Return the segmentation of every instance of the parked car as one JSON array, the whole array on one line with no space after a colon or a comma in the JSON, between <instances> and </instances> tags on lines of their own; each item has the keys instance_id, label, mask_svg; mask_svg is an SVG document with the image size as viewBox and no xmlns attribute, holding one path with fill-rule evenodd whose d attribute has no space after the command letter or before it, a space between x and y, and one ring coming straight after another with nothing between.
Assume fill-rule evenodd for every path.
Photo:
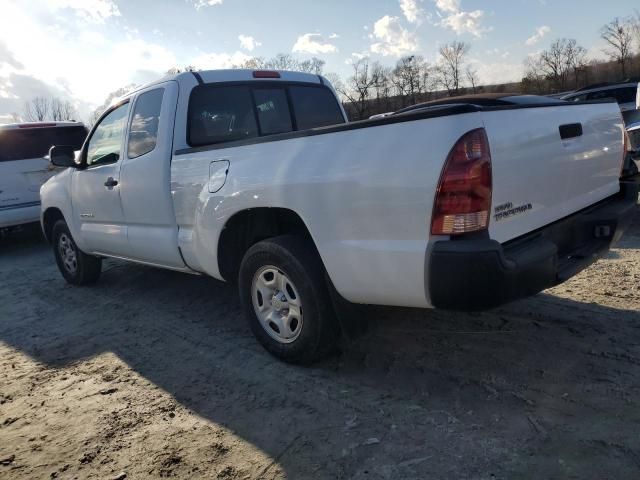
<instances>
[{"instance_id":1,"label":"parked car","mask_svg":"<svg viewBox=\"0 0 640 480\"><path fill-rule=\"evenodd\" d=\"M56 173L47 158L50 147L54 145L68 145L79 151L88 132L83 124L78 122L32 122L0 125L0 228L3 229L40 221L40 202L39 191L43 183Z\"/></svg>"},{"instance_id":2,"label":"parked car","mask_svg":"<svg viewBox=\"0 0 640 480\"><path fill-rule=\"evenodd\" d=\"M352 303L479 311L534 294L570 278L608 250L630 223L639 196L636 183L619 181L623 157L623 127L619 108L614 102L549 102L536 97L503 105L458 104L418 110L350 124L330 84L322 76L288 72L235 70L180 73L141 88L110 107L95 124L76 159L71 147L53 147L50 154L53 165L69 167L42 186L42 226L63 277L71 284L84 285L98 281L102 257L112 257L238 283L241 302L254 334L268 351L287 362L312 362L332 349L342 329L334 306Z\"/></svg>"},{"instance_id":3,"label":"parked car","mask_svg":"<svg viewBox=\"0 0 640 480\"><path fill-rule=\"evenodd\" d=\"M560 98L566 101L581 101L590 100L613 99L619 104L626 125L638 122L640 122L640 83L633 81L634 82L612 83L604 83L587 86Z\"/></svg>"}]
</instances>

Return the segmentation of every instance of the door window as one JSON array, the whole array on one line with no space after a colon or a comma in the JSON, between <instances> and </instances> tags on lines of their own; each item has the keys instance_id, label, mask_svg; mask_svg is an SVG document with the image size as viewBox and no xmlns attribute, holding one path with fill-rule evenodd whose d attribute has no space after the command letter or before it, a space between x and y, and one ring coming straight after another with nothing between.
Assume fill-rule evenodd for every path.
<instances>
[{"instance_id":1,"label":"door window","mask_svg":"<svg viewBox=\"0 0 640 480\"><path fill-rule=\"evenodd\" d=\"M164 91L164 89L155 89L142 94L137 98L129 131L128 148L128 158L135 158L148 153L154 150L157 142L157 138L161 107Z\"/></svg>"},{"instance_id":2,"label":"door window","mask_svg":"<svg viewBox=\"0 0 640 480\"><path fill-rule=\"evenodd\" d=\"M129 108L129 104L125 103L111 111L108 115L103 118L94 131L89 141L87 152L86 162L88 166L103 164L114 163L120 159L124 132Z\"/></svg>"}]
</instances>

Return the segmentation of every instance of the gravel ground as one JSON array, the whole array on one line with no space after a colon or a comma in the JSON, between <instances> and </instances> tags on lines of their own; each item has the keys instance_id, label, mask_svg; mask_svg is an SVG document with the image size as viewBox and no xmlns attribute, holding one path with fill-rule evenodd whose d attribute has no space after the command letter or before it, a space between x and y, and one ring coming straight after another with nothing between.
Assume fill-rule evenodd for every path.
<instances>
[{"instance_id":1,"label":"gravel ground","mask_svg":"<svg viewBox=\"0 0 640 480\"><path fill-rule=\"evenodd\" d=\"M93 288L75 288L63 283L49 248L36 234L21 234L0 241L0 478L23 479L73 478L128 479L167 477L237 479L399 479L640 478L640 313L640 218L611 254L566 284L523 301L480 315L402 309L368 308L369 331L340 354L308 369L286 365L271 358L254 340L241 315L234 287L209 279L112 261L106 262L102 280Z\"/></svg>"}]
</instances>

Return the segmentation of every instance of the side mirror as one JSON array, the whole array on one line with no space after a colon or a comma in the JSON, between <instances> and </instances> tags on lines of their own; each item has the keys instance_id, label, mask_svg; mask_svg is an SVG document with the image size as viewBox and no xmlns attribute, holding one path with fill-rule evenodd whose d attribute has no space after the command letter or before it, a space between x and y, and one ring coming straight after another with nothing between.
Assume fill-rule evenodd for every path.
<instances>
[{"instance_id":1,"label":"side mirror","mask_svg":"<svg viewBox=\"0 0 640 480\"><path fill-rule=\"evenodd\" d=\"M65 145L60 146L52 146L49 152L50 161L54 166L63 167L70 167L77 168L78 166L75 161L75 154L73 146Z\"/></svg>"}]
</instances>

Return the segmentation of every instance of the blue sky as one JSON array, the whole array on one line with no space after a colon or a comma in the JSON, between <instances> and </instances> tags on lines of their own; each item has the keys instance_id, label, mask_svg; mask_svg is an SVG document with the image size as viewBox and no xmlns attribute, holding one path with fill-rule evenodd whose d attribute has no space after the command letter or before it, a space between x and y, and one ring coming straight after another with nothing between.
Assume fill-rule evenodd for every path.
<instances>
[{"instance_id":1,"label":"blue sky","mask_svg":"<svg viewBox=\"0 0 640 480\"><path fill-rule=\"evenodd\" d=\"M493 83L520 79L525 56L545 48L557 37L575 38L588 50L591 57L603 57L599 29L614 17L631 15L640 6L636 0L595 1L561 0L329 0L315 1L293 0L36 0L28 1L0 0L0 122L7 121L8 114L21 111L25 100L43 94L72 99L83 117L101 103L109 93L125 85L150 81L174 66L194 65L200 68L224 68L253 56L270 57L278 53L290 53L302 59L316 56L326 61L325 71L348 77L353 59L366 56L392 66L402 54L419 54L434 63L439 45L457 39L472 44L469 61L478 72L483 83Z\"/></svg>"}]
</instances>

